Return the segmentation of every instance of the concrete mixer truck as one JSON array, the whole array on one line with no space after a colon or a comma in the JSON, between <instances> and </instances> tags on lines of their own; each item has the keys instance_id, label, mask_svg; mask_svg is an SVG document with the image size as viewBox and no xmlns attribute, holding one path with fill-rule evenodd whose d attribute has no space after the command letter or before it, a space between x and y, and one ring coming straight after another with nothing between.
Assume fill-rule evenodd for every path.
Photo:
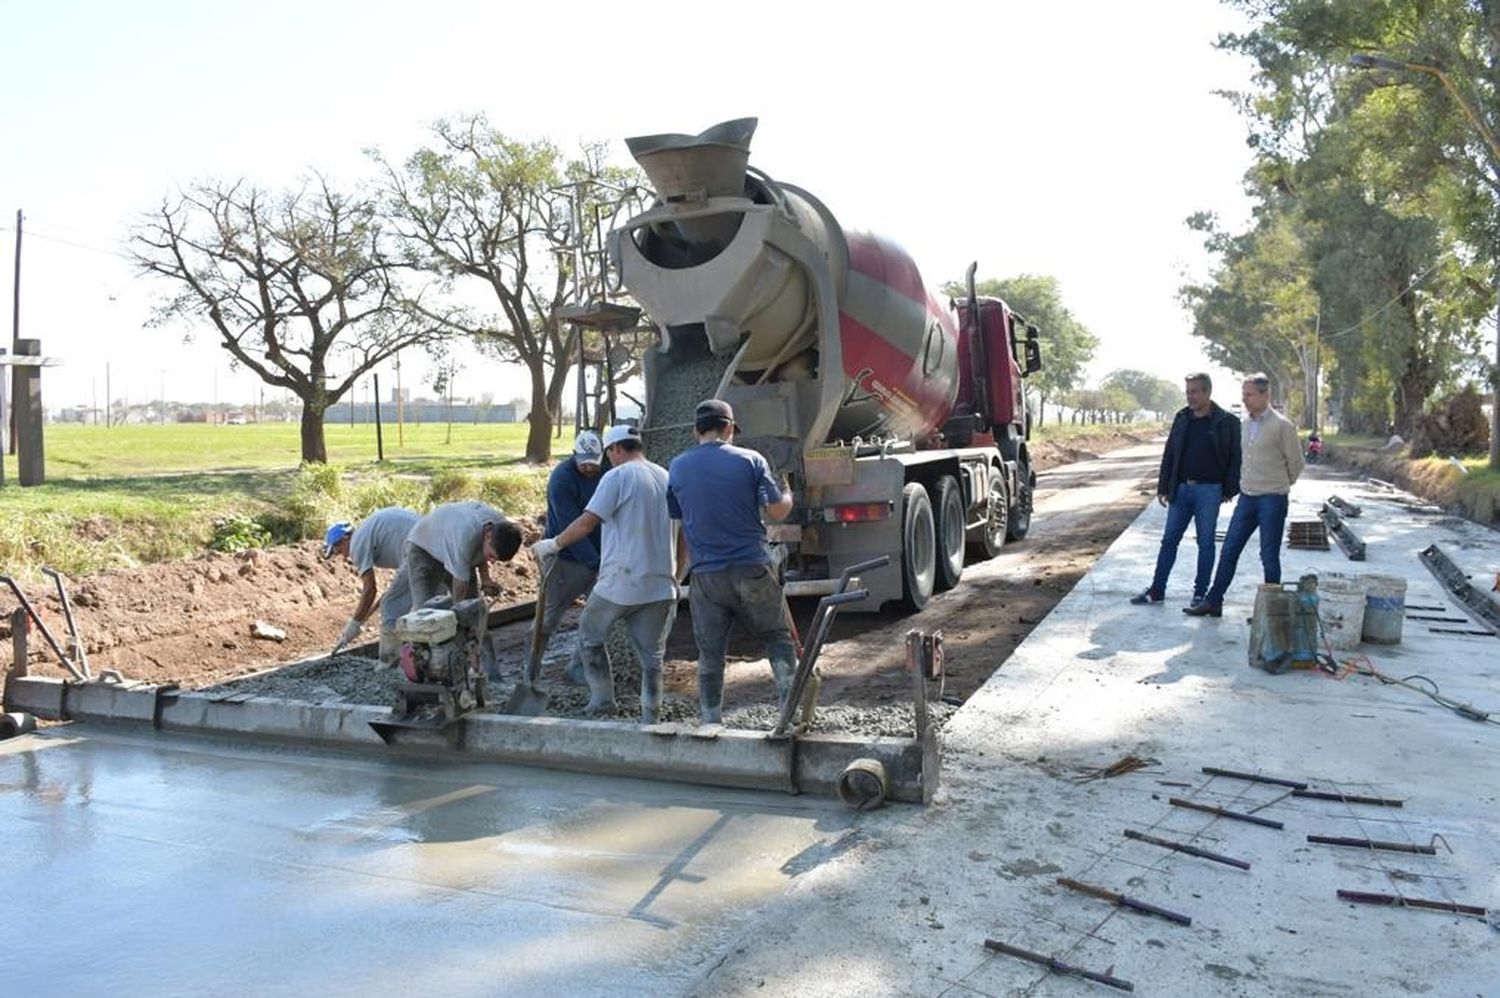
<instances>
[{"instance_id":1,"label":"concrete mixer truck","mask_svg":"<svg viewBox=\"0 0 1500 998\"><path fill-rule=\"evenodd\" d=\"M662 464L693 442L693 408L705 397L730 401L739 427L735 443L759 450L790 482L798 505L784 523L768 527L790 595L830 593L844 568L888 554L890 566L860 576L872 598L849 609L874 609L894 600L916 609L959 581L966 560L993 556L1006 540L1024 538L1030 523L1035 477L1028 454L1023 378L1041 368L1037 331L1000 300L974 294L974 266L968 269L968 294L950 302L929 289L908 253L883 236L845 229L817 197L748 165L756 119L738 119L694 135L660 134L626 140L657 195L654 205L610 233L609 252L619 280L656 325L660 341L646 354L643 434L649 455Z\"/></svg>"}]
</instances>

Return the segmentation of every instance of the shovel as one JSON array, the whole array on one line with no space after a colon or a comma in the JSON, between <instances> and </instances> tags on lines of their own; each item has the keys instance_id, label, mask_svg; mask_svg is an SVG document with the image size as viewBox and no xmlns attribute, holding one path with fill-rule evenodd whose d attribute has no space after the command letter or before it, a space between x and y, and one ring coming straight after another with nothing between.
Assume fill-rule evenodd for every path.
<instances>
[{"instance_id":1,"label":"shovel","mask_svg":"<svg viewBox=\"0 0 1500 998\"><path fill-rule=\"evenodd\" d=\"M545 640L543 629L543 620L545 611L547 581L556 562L555 557L542 566L532 630L529 653L522 672L503 708L501 713L529 716L539 716L544 712L548 701L548 691L543 687L538 686Z\"/></svg>"}]
</instances>

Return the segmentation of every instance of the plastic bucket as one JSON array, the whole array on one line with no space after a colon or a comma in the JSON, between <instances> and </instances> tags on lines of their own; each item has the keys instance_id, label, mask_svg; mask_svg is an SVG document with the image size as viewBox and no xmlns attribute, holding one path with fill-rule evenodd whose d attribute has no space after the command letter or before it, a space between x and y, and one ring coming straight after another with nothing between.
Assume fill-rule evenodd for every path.
<instances>
[{"instance_id":1,"label":"plastic bucket","mask_svg":"<svg viewBox=\"0 0 1500 998\"><path fill-rule=\"evenodd\" d=\"M1385 575L1370 574L1361 576L1365 591L1365 607L1362 628L1363 641L1379 644L1399 644L1401 640L1405 613L1404 599L1407 585L1405 578Z\"/></svg>"},{"instance_id":2,"label":"plastic bucket","mask_svg":"<svg viewBox=\"0 0 1500 998\"><path fill-rule=\"evenodd\" d=\"M1356 647L1360 642L1366 624L1367 602L1366 590L1359 580L1320 576L1318 582L1318 612L1324 636L1333 650L1347 650Z\"/></svg>"}]
</instances>

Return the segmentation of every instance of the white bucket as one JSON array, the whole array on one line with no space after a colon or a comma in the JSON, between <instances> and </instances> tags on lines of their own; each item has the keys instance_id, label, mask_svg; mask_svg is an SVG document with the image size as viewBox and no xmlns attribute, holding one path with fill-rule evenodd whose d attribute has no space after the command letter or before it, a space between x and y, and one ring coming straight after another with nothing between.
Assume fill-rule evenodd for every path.
<instances>
[{"instance_id":1,"label":"white bucket","mask_svg":"<svg viewBox=\"0 0 1500 998\"><path fill-rule=\"evenodd\" d=\"M1363 640L1379 644L1397 644L1401 642L1405 611L1404 599L1407 583L1405 578L1387 575L1368 574L1360 577L1365 589L1366 605L1361 627Z\"/></svg>"},{"instance_id":2,"label":"white bucket","mask_svg":"<svg viewBox=\"0 0 1500 998\"><path fill-rule=\"evenodd\" d=\"M1366 608L1366 592L1359 580L1320 576L1318 582L1318 612L1323 632L1331 648L1335 650L1347 650L1356 647L1361 640Z\"/></svg>"}]
</instances>

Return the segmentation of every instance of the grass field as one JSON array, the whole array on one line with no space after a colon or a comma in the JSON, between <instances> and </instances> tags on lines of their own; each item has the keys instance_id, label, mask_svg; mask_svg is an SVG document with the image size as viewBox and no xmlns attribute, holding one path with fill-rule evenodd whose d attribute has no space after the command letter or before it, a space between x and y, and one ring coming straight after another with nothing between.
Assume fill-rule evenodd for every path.
<instances>
[{"instance_id":1,"label":"grass field","mask_svg":"<svg viewBox=\"0 0 1500 998\"><path fill-rule=\"evenodd\" d=\"M373 426L328 425L326 437L332 472L299 469L299 432L297 424L230 426L167 424L107 428L56 424L46 428L47 485L26 489L15 487L13 476L0 495L0 574L31 576L44 564L70 574L189 555L215 543L232 543L237 528L230 518L254 521L258 538L282 541L319 534L330 519L356 519L381 506L395 504L424 509L437 502L460 498L484 498L513 516L531 512L543 505L546 470L522 463L525 424L454 425L449 443L447 426L430 424L387 430L385 463L377 463Z\"/></svg>"}]
</instances>

